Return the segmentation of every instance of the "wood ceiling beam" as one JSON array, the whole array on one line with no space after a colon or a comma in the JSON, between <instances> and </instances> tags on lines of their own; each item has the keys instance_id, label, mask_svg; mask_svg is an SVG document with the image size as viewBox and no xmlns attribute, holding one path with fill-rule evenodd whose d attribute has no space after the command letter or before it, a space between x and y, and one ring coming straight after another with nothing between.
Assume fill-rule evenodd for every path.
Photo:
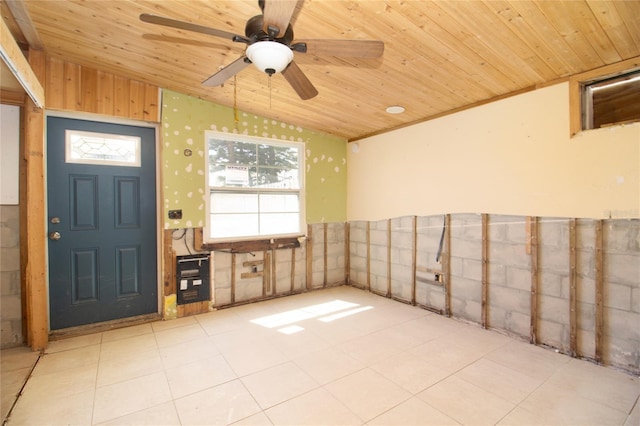
<instances>
[{"instance_id":1,"label":"wood ceiling beam","mask_svg":"<svg viewBox=\"0 0 640 426\"><path fill-rule=\"evenodd\" d=\"M22 0L5 0L5 2L12 14L18 26L22 32L29 45L29 49L39 50L43 50L44 46L27 10L25 2Z\"/></svg>"},{"instance_id":2,"label":"wood ceiling beam","mask_svg":"<svg viewBox=\"0 0 640 426\"><path fill-rule=\"evenodd\" d=\"M0 19L0 56L27 93L37 107L44 108L44 88L34 73L4 21Z\"/></svg>"}]
</instances>

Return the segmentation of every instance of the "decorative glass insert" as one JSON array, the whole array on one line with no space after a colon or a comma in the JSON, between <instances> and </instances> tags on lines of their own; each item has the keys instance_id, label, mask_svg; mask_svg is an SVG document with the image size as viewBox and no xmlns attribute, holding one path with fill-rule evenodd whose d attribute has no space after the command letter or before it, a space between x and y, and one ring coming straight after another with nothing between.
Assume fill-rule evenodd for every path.
<instances>
[{"instance_id":1,"label":"decorative glass insert","mask_svg":"<svg viewBox=\"0 0 640 426\"><path fill-rule=\"evenodd\" d=\"M66 163L89 164L97 164L117 166L123 166L140 167L141 163L141 138L132 136L89 132L74 130L66 130L65 134L66 158Z\"/></svg>"}]
</instances>

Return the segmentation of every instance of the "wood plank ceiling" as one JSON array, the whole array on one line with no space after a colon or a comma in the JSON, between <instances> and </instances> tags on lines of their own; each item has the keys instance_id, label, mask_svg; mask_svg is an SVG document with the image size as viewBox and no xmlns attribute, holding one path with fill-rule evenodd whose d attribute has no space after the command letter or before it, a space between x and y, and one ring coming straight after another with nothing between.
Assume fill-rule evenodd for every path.
<instances>
[{"instance_id":1,"label":"wood plank ceiling","mask_svg":"<svg viewBox=\"0 0 640 426\"><path fill-rule=\"evenodd\" d=\"M257 0L197 1L158 0L151 1L71 0L46 1L28 0L25 5L46 53L81 65L93 67L229 106L236 104L239 110L322 131L353 140L437 116L502 96L554 82L575 74L640 56L640 1L589 0L547 1L470 0L466 1L378 1L300 0L293 24L295 39L331 38L340 39L379 39L385 42L385 53L381 59L356 59L295 53L295 61L319 91L319 95L311 100L301 101L282 75L268 76L251 66L220 87L204 87L199 83L241 55L246 45L201 34L143 23L138 18L141 13L149 13L186 21L242 35L247 19L260 13ZM3 15L18 42L26 42L7 9L3 7ZM395 116L384 111L389 105L403 105L407 110Z\"/></svg>"}]
</instances>

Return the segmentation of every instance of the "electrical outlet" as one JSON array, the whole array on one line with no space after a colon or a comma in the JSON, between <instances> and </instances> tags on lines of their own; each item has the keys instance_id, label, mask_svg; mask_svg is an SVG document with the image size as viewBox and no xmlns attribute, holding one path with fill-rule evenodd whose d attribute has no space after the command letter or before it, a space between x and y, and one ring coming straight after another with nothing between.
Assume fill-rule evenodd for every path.
<instances>
[{"instance_id":1,"label":"electrical outlet","mask_svg":"<svg viewBox=\"0 0 640 426\"><path fill-rule=\"evenodd\" d=\"M182 219L182 210L180 209L178 210L169 210L168 213L168 218L171 219Z\"/></svg>"}]
</instances>

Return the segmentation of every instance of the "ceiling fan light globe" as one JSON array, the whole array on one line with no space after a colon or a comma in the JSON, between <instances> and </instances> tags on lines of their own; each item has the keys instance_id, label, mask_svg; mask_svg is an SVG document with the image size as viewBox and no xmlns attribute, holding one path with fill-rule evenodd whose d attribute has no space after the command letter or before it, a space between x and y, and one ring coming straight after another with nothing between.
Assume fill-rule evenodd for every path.
<instances>
[{"instance_id":1,"label":"ceiling fan light globe","mask_svg":"<svg viewBox=\"0 0 640 426\"><path fill-rule=\"evenodd\" d=\"M270 75L281 72L286 68L293 59L293 52L289 47L281 43L273 41L260 41L254 43L247 47L245 54L260 71L265 72Z\"/></svg>"}]
</instances>

